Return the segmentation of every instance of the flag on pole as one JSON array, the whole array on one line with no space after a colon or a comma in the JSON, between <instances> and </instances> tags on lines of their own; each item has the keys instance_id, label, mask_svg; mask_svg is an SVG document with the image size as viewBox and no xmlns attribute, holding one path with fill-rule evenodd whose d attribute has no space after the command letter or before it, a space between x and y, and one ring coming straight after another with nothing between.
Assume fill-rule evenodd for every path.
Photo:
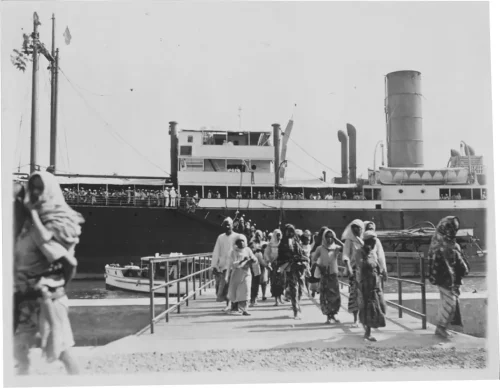
<instances>
[{"instance_id":1,"label":"flag on pole","mask_svg":"<svg viewBox=\"0 0 500 388\"><path fill-rule=\"evenodd\" d=\"M72 37L71 35L68 27L66 27L66 29L63 35L64 36L66 45L69 45Z\"/></svg>"}]
</instances>

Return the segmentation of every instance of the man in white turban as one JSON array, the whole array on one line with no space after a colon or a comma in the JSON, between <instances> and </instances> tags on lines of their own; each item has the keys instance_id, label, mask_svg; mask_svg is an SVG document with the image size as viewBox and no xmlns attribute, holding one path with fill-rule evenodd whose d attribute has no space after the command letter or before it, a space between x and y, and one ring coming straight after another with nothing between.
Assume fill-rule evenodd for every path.
<instances>
[{"instance_id":1,"label":"man in white turban","mask_svg":"<svg viewBox=\"0 0 500 388\"><path fill-rule=\"evenodd\" d=\"M229 265L229 255L235 244L235 239L238 235L233 232L233 221L229 216L223 221L222 225L225 230L225 232L218 236L214 249L212 257L212 267L216 282L216 287L217 301L220 302L226 301L227 305L225 311L229 311L230 307L228 301L227 295L228 289L228 285L226 281L226 275Z\"/></svg>"}]
</instances>

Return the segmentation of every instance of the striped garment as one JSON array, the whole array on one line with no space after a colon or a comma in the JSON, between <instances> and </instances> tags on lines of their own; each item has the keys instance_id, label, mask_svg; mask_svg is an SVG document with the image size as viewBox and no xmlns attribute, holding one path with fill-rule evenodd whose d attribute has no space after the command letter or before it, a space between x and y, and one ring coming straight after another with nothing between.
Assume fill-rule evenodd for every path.
<instances>
[{"instance_id":1,"label":"striped garment","mask_svg":"<svg viewBox=\"0 0 500 388\"><path fill-rule=\"evenodd\" d=\"M359 285L357 279L357 269L354 265L353 269L353 273L349 278L349 291L348 312L350 313L354 313L359 311Z\"/></svg>"},{"instance_id":2,"label":"striped garment","mask_svg":"<svg viewBox=\"0 0 500 388\"><path fill-rule=\"evenodd\" d=\"M437 320L437 325L446 328L451 324L453 325L462 326L462 322L459 305L459 298L457 293L453 291L443 287L438 287L440 294L440 303L438 311Z\"/></svg>"}]
</instances>

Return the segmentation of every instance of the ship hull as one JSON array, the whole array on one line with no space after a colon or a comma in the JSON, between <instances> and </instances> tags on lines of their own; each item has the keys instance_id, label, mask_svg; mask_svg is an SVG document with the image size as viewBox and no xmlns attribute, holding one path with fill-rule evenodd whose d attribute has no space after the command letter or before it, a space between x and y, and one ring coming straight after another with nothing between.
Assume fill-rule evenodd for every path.
<instances>
[{"instance_id":1,"label":"ship hull","mask_svg":"<svg viewBox=\"0 0 500 388\"><path fill-rule=\"evenodd\" d=\"M160 208L135 208L76 206L76 210L82 213L86 220L77 253L80 273L102 273L105 264L114 263L125 265L133 261L137 262L141 256L159 253L182 252L186 254L206 252L212 252L217 236L223 231L220 225L226 216L234 217L237 208L197 208L192 215L180 210ZM486 209L429 209L407 210L385 209L239 209L240 213L257 225L258 229L271 231L277 228L280 221L282 226L287 223L293 223L297 228L315 231L327 224L340 236L347 224L354 219L373 220L379 230L390 229L394 230L408 228L420 222L429 221L435 224L444 217L452 214L460 218L462 227L473 229L475 237L479 238L481 247L486 250Z\"/></svg>"}]
</instances>

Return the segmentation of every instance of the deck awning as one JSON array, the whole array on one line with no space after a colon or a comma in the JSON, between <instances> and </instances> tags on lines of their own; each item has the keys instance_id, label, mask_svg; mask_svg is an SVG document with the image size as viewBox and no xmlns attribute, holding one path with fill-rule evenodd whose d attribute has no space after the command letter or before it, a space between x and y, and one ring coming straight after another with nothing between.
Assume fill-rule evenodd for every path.
<instances>
[{"instance_id":1,"label":"deck awning","mask_svg":"<svg viewBox=\"0 0 500 388\"><path fill-rule=\"evenodd\" d=\"M65 185L75 185L79 184L96 185L106 185L129 186L133 185L142 186L170 186L173 184L167 181L166 183L166 179L160 178L134 178L112 177L86 177L76 176L72 177L62 176L57 176L58 184Z\"/></svg>"},{"instance_id":2,"label":"deck awning","mask_svg":"<svg viewBox=\"0 0 500 388\"><path fill-rule=\"evenodd\" d=\"M301 187L308 188L329 188L346 189L350 189L358 187L356 184L336 184L328 182L323 181L318 179L314 179L312 180L288 180L283 182L282 187L297 188Z\"/></svg>"}]
</instances>

